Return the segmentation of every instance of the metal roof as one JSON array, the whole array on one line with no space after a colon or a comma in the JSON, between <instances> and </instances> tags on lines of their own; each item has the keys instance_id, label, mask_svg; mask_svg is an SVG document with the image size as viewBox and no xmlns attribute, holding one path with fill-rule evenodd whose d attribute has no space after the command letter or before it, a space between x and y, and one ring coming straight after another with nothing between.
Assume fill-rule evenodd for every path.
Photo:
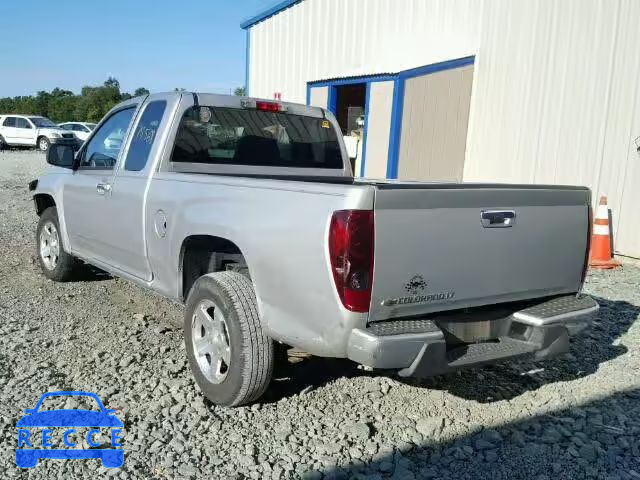
<instances>
[{"instance_id":1,"label":"metal roof","mask_svg":"<svg viewBox=\"0 0 640 480\"><path fill-rule=\"evenodd\" d=\"M268 18L278 14L281 11L291 7L296 4L301 2L304 0L284 0L277 3L263 11L247 19L240 24L242 29L247 29L256 24Z\"/></svg>"}]
</instances>

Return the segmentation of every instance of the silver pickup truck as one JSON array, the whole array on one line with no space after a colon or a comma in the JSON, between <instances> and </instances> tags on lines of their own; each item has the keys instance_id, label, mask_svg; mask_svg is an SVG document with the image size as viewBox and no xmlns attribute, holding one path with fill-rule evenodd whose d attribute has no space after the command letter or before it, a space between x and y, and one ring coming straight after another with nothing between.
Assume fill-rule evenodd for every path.
<instances>
[{"instance_id":1,"label":"silver pickup truck","mask_svg":"<svg viewBox=\"0 0 640 480\"><path fill-rule=\"evenodd\" d=\"M130 99L109 112L76 154L71 147L52 145L47 156L49 170L31 186L38 216L37 253L44 275L59 282L73 279L74 268L81 260L185 304L184 333L188 358L199 387L212 402L232 407L259 399L271 380L276 349L291 345L317 356L348 358L369 368L393 370L402 376L427 376L530 354L542 359L567 351L570 337L587 327L599 307L595 301L580 293L586 271L590 226L590 193L587 187L491 184L418 183L354 179L338 125L332 113L319 108L241 97L177 92Z\"/></svg>"}]
</instances>

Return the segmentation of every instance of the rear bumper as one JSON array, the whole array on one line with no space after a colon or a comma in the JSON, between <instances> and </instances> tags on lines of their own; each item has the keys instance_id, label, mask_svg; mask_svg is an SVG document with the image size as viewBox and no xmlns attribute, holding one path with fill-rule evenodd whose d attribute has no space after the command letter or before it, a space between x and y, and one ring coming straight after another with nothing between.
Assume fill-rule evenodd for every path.
<instances>
[{"instance_id":1,"label":"rear bumper","mask_svg":"<svg viewBox=\"0 0 640 480\"><path fill-rule=\"evenodd\" d=\"M490 342L469 344L448 349L444 333L433 321L424 319L380 322L363 329L354 329L349 338L347 355L351 360L372 368L397 369L400 375L424 377L439 374L458 369L488 363L492 363L531 354L540 359L552 357L566 352L569 347L569 337L577 334L588 327L598 312L599 306L592 298L584 295L572 295L553 299L514 313L502 320L505 334Z\"/></svg>"}]
</instances>

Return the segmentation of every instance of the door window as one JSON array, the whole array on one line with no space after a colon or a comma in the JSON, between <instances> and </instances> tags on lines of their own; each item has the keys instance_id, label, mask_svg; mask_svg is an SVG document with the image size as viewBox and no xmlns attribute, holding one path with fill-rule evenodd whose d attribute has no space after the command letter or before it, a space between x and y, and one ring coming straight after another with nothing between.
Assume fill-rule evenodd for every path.
<instances>
[{"instance_id":1,"label":"door window","mask_svg":"<svg viewBox=\"0 0 640 480\"><path fill-rule=\"evenodd\" d=\"M133 117L136 107L130 107L116 112L103 123L89 142L81 155L80 168L110 170L114 168L117 162L118 156L125 140L125 136Z\"/></svg>"},{"instance_id":2,"label":"door window","mask_svg":"<svg viewBox=\"0 0 640 480\"><path fill-rule=\"evenodd\" d=\"M145 109L137 126L130 145L125 163L125 171L139 171L143 170L147 162L154 141L166 107L166 100L150 102Z\"/></svg>"},{"instance_id":3,"label":"door window","mask_svg":"<svg viewBox=\"0 0 640 480\"><path fill-rule=\"evenodd\" d=\"M16 125L15 125L17 128L30 129L32 128L28 121L26 119L18 117L18 118L14 119L16 120Z\"/></svg>"},{"instance_id":4,"label":"door window","mask_svg":"<svg viewBox=\"0 0 640 480\"><path fill-rule=\"evenodd\" d=\"M15 127L16 125L16 118L14 117L7 117L4 122L3 125L3 126L8 127Z\"/></svg>"}]
</instances>

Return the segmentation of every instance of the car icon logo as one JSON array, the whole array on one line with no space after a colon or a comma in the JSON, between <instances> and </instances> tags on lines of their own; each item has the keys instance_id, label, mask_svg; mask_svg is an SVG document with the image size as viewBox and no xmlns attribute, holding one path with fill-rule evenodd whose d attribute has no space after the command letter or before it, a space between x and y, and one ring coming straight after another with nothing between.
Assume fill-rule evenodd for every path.
<instances>
[{"instance_id":1,"label":"car icon logo","mask_svg":"<svg viewBox=\"0 0 640 480\"><path fill-rule=\"evenodd\" d=\"M17 466L21 468L31 468L36 466L39 459L100 459L104 468L113 468L122 467L124 460L124 452L120 443L123 424L115 415L115 411L111 409L106 409L96 394L90 392L76 391L58 391L43 394L33 409L26 409L25 414L16 424L18 431L18 447L15 453L15 461ZM43 402L49 397L71 397L88 397L95 401L99 410L73 409L40 410ZM53 448L52 437L54 428L65 428L62 438L64 445L69 448ZM110 432L110 448L96 448L102 445L95 439L101 432L100 428L107 428ZM78 437L78 428L91 428L87 432L85 438L91 449L76 449ZM31 427L42 428L41 441L32 436Z\"/></svg>"}]
</instances>

